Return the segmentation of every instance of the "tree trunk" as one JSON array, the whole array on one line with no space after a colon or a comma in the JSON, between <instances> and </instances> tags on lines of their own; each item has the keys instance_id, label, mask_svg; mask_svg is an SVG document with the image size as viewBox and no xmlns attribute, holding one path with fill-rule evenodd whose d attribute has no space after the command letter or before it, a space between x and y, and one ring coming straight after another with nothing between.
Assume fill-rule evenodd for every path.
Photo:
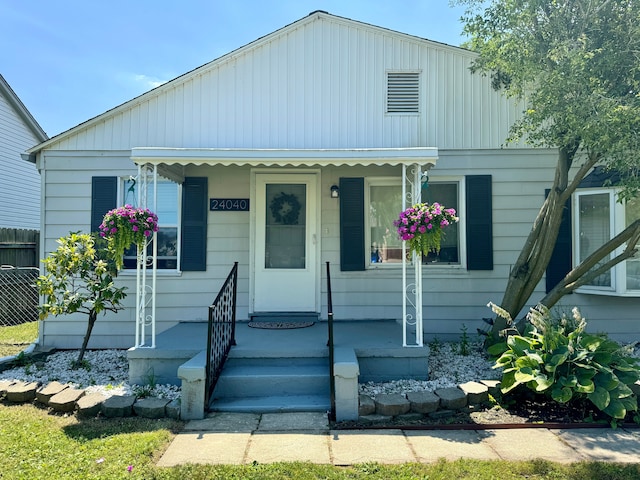
<instances>
[{"instance_id":1,"label":"tree trunk","mask_svg":"<svg viewBox=\"0 0 640 480\"><path fill-rule=\"evenodd\" d=\"M557 166L552 187L535 220L531 230L519 255L511 270L507 285L500 306L509 313L514 320L525 306L544 274L551 258L561 224L563 210L567 201L578 186L580 182L597 162L599 157L591 154L569 183L569 172L578 148L578 143L559 149ZM507 320L496 316L488 340L489 344L499 341L500 334L507 326Z\"/></svg>"},{"instance_id":2,"label":"tree trunk","mask_svg":"<svg viewBox=\"0 0 640 480\"><path fill-rule=\"evenodd\" d=\"M74 366L78 367L81 365L94 325L97 319L97 313L93 308L89 312L89 317L88 321L87 328L79 354L77 359Z\"/></svg>"}]
</instances>

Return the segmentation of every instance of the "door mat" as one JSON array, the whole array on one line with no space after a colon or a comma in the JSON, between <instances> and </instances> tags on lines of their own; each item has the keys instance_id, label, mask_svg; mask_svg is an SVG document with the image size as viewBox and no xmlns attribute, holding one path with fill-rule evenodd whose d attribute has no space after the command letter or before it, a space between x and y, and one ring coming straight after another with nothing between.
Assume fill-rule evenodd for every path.
<instances>
[{"instance_id":1,"label":"door mat","mask_svg":"<svg viewBox=\"0 0 640 480\"><path fill-rule=\"evenodd\" d=\"M252 328L265 329L288 329L303 328L312 326L314 323L313 321L299 322L276 322L272 321L266 322L254 321L248 322L248 326Z\"/></svg>"}]
</instances>

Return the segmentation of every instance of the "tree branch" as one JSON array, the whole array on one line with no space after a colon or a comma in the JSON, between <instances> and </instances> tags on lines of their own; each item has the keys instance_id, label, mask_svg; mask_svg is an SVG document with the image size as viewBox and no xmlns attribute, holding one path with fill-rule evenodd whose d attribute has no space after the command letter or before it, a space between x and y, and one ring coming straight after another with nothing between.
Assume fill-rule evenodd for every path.
<instances>
[{"instance_id":1,"label":"tree branch","mask_svg":"<svg viewBox=\"0 0 640 480\"><path fill-rule=\"evenodd\" d=\"M570 271L540 302L542 304L549 308L556 304L559 300L563 296L590 282L616 265L629 258L633 257L637 251L637 244L640 239L640 220L636 220L624 230L595 251L580 264ZM595 266L604 258L619 247L627 241L627 246L623 252L594 269Z\"/></svg>"}]
</instances>

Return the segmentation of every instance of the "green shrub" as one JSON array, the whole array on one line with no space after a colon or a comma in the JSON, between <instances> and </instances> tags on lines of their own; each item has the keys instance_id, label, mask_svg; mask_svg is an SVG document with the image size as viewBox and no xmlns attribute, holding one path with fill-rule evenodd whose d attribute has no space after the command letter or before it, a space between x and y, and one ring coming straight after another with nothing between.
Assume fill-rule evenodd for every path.
<instances>
[{"instance_id":1,"label":"green shrub","mask_svg":"<svg viewBox=\"0 0 640 480\"><path fill-rule=\"evenodd\" d=\"M522 334L513 326L510 318L506 312L493 304L489 304L495 313L508 320L510 327L505 333L506 341L489 347L489 353L498 357L494 367L504 369L500 390L505 394L522 385L559 403L588 399L595 407L610 418L613 426L617 420L624 419L629 411L637 411L637 399L629 386L635 383L640 376L638 360L630 355L630 351L602 334L585 333L586 321L574 307L572 318L564 315L555 320L545 306L539 306L529 312L527 326Z\"/></svg>"}]
</instances>

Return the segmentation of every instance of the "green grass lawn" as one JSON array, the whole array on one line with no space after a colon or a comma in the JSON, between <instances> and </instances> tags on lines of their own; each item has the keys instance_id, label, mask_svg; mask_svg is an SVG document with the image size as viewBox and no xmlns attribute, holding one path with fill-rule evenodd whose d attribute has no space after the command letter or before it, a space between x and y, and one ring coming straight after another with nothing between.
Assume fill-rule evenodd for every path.
<instances>
[{"instance_id":1,"label":"green grass lawn","mask_svg":"<svg viewBox=\"0 0 640 480\"><path fill-rule=\"evenodd\" d=\"M165 419L155 420L136 418L79 420L73 416L54 415L32 405L9 405L0 403L0 478L5 479L152 479L353 479L407 480L412 479L446 480L483 479L583 480L587 479L630 480L640 478L640 465L621 465L602 463L585 463L562 465L544 461L517 462L461 460L450 462L444 460L433 464L415 464L393 465L365 464L348 467L337 467L304 463L285 463L230 466L187 465L170 468L155 468L155 461L161 456L173 437L183 427L180 422Z\"/></svg>"},{"instance_id":2,"label":"green grass lawn","mask_svg":"<svg viewBox=\"0 0 640 480\"><path fill-rule=\"evenodd\" d=\"M15 326L0 326L0 357L8 356L17 354L22 351L28 346L35 341L38 335L38 322L30 322Z\"/></svg>"}]
</instances>

